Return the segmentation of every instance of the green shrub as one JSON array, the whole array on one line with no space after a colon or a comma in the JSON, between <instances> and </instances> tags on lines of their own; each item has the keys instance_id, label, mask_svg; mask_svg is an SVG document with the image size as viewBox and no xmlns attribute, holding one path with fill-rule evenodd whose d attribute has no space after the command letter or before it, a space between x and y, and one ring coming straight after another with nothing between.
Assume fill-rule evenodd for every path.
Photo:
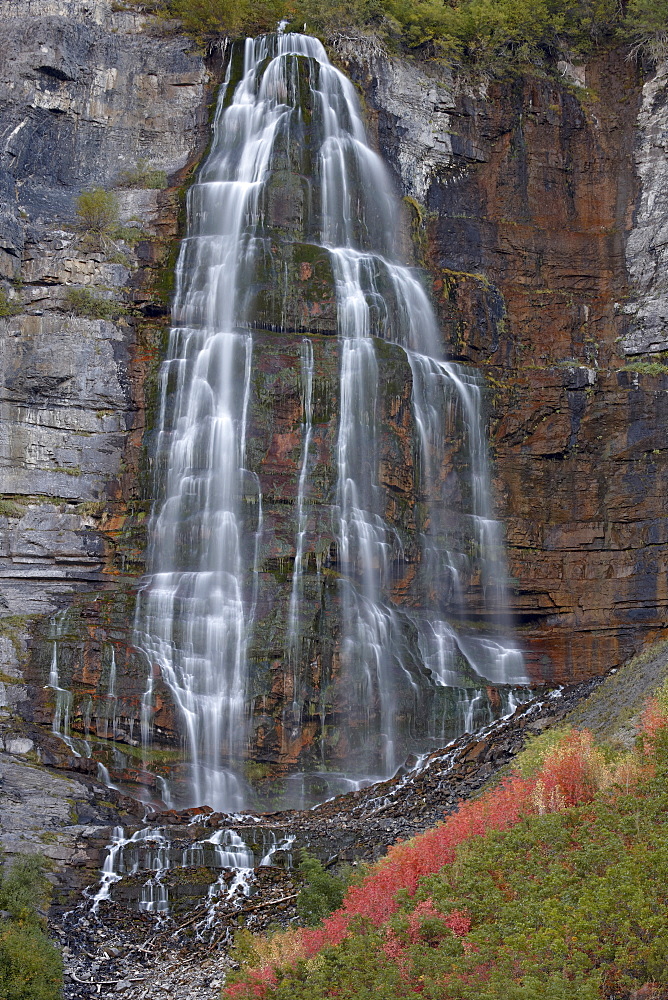
<instances>
[{"instance_id":1,"label":"green shrub","mask_svg":"<svg viewBox=\"0 0 668 1000\"><path fill-rule=\"evenodd\" d=\"M626 36L632 45L631 55L645 57L651 62L657 62L664 58L668 55L668 0L629 0L624 30Z\"/></svg>"},{"instance_id":2,"label":"green shrub","mask_svg":"<svg viewBox=\"0 0 668 1000\"><path fill-rule=\"evenodd\" d=\"M489 77L510 72L527 65L553 66L559 54L582 56L619 36L631 42L635 49L656 59L668 50L668 0L629 0L627 17L621 0L437 0L263 0L258 4L247 0L185 0L134 0L141 7L180 20L187 31L199 37L214 34L242 35L273 29L280 18L288 21L291 28L325 36L353 29L371 30L389 44L437 58L445 58L475 68Z\"/></svg>"},{"instance_id":3,"label":"green shrub","mask_svg":"<svg viewBox=\"0 0 668 1000\"><path fill-rule=\"evenodd\" d=\"M143 0L133 0L137 5L160 15L180 19L186 31L196 36L200 36L223 33L231 35L250 34L274 30L277 22L286 16L288 5L284 0L199 0L152 0L148 3Z\"/></svg>"},{"instance_id":4,"label":"green shrub","mask_svg":"<svg viewBox=\"0 0 668 1000\"><path fill-rule=\"evenodd\" d=\"M344 897L347 884L346 880L326 870L318 859L303 851L299 871L305 882L299 894L297 901L297 909L301 922L309 927L315 925L341 905Z\"/></svg>"},{"instance_id":5,"label":"green shrub","mask_svg":"<svg viewBox=\"0 0 668 1000\"><path fill-rule=\"evenodd\" d=\"M113 192L106 191L100 187L83 193L77 198L77 215L79 219L79 224L85 231L99 236L111 234L119 219L119 208L117 199Z\"/></svg>"},{"instance_id":6,"label":"green shrub","mask_svg":"<svg viewBox=\"0 0 668 1000\"><path fill-rule=\"evenodd\" d=\"M146 233L139 225L130 225L126 226L117 226L113 231L113 239L124 242L130 246L134 247L137 243L151 238L150 234ZM121 255L122 259L116 262L127 262L126 258Z\"/></svg>"},{"instance_id":7,"label":"green shrub","mask_svg":"<svg viewBox=\"0 0 668 1000\"><path fill-rule=\"evenodd\" d=\"M5 867L0 877L0 908L8 912L11 916L0 925L0 1000L59 1000L62 988L62 960L57 949L44 932L45 922L38 909L46 906L50 886L44 875L42 860L34 855L17 858L11 867Z\"/></svg>"},{"instance_id":8,"label":"green shrub","mask_svg":"<svg viewBox=\"0 0 668 1000\"><path fill-rule=\"evenodd\" d=\"M21 312L21 305L8 299L7 294L2 290L0 290L0 318L14 316Z\"/></svg>"},{"instance_id":9,"label":"green shrub","mask_svg":"<svg viewBox=\"0 0 668 1000\"><path fill-rule=\"evenodd\" d=\"M527 64L549 64L562 49L584 55L601 42L613 37L621 16L617 0L495 0L456 0L450 4L437 0L334 0L298 0L293 23L297 25L306 22L308 29L324 34L351 27L370 28L408 50L421 50L427 55L444 57L478 67L489 75L499 74Z\"/></svg>"},{"instance_id":10,"label":"green shrub","mask_svg":"<svg viewBox=\"0 0 668 1000\"><path fill-rule=\"evenodd\" d=\"M151 168L145 160L139 160L136 166L128 170L122 171L118 182L118 186L126 188L151 189L163 189L167 187L167 177L165 171Z\"/></svg>"},{"instance_id":11,"label":"green shrub","mask_svg":"<svg viewBox=\"0 0 668 1000\"><path fill-rule=\"evenodd\" d=\"M116 301L100 296L88 289L69 289L66 296L66 306L72 314L83 318L113 320L125 314L127 310L124 306Z\"/></svg>"},{"instance_id":12,"label":"green shrub","mask_svg":"<svg viewBox=\"0 0 668 1000\"><path fill-rule=\"evenodd\" d=\"M11 500L0 496L0 516L11 517L22 517L25 512L25 508Z\"/></svg>"}]
</instances>

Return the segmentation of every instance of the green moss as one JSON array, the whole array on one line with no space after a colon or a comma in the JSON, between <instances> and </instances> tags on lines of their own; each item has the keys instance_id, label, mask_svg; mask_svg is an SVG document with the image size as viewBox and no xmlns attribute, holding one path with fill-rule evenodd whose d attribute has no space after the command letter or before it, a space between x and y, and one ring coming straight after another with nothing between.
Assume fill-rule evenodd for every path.
<instances>
[{"instance_id":1,"label":"green moss","mask_svg":"<svg viewBox=\"0 0 668 1000\"><path fill-rule=\"evenodd\" d=\"M154 764L169 764L180 760L182 756L180 749L162 748L146 748L99 738L93 738L89 736L87 741L100 750L119 751L131 760L139 762L146 760Z\"/></svg>"},{"instance_id":2,"label":"green moss","mask_svg":"<svg viewBox=\"0 0 668 1000\"><path fill-rule=\"evenodd\" d=\"M51 844L59 842L59 838L54 832L48 831L44 831L39 834L39 838L43 843L47 844Z\"/></svg>"},{"instance_id":3,"label":"green moss","mask_svg":"<svg viewBox=\"0 0 668 1000\"><path fill-rule=\"evenodd\" d=\"M271 774L271 766L255 761L246 761L243 766L243 773L246 780L253 785L263 783Z\"/></svg>"},{"instance_id":4,"label":"green moss","mask_svg":"<svg viewBox=\"0 0 668 1000\"><path fill-rule=\"evenodd\" d=\"M0 496L0 516L18 518L22 517L25 512L25 508L14 501Z\"/></svg>"},{"instance_id":5,"label":"green moss","mask_svg":"<svg viewBox=\"0 0 668 1000\"><path fill-rule=\"evenodd\" d=\"M118 186L125 188L148 189L163 189L167 187L167 179L165 171L150 167L146 160L140 159L134 167L121 172L118 182Z\"/></svg>"},{"instance_id":6,"label":"green moss","mask_svg":"<svg viewBox=\"0 0 668 1000\"><path fill-rule=\"evenodd\" d=\"M652 362L639 361L626 364L619 372L633 372L653 376L658 376L668 374L668 365L655 361Z\"/></svg>"},{"instance_id":7,"label":"green moss","mask_svg":"<svg viewBox=\"0 0 668 1000\"><path fill-rule=\"evenodd\" d=\"M100 518L109 508L109 505L104 501L86 501L75 505L75 510L76 513L84 517Z\"/></svg>"},{"instance_id":8,"label":"green moss","mask_svg":"<svg viewBox=\"0 0 668 1000\"><path fill-rule=\"evenodd\" d=\"M11 631L15 631L19 629L26 629L30 623L35 619L31 616L10 615L0 618L0 634L8 635Z\"/></svg>"}]
</instances>

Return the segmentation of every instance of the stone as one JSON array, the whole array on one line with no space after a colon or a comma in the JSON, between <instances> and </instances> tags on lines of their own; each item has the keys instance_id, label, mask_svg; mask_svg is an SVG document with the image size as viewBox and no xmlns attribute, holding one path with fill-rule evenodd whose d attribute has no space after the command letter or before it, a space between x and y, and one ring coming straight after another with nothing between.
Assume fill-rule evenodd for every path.
<instances>
[{"instance_id":1,"label":"stone","mask_svg":"<svg viewBox=\"0 0 668 1000\"><path fill-rule=\"evenodd\" d=\"M34 744L32 740L25 738L15 737L13 738L5 738L4 742L4 746L7 753L21 756L30 753L34 748Z\"/></svg>"}]
</instances>

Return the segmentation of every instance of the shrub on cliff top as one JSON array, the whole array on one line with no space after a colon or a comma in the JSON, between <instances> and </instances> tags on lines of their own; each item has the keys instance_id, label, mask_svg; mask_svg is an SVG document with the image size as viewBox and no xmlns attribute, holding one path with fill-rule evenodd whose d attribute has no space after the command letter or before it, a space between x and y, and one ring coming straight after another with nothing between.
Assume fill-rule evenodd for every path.
<instances>
[{"instance_id":1,"label":"shrub on cliff top","mask_svg":"<svg viewBox=\"0 0 668 1000\"><path fill-rule=\"evenodd\" d=\"M275 30L277 23L285 17L290 5L286 0L204 0L129 0L141 7L163 16L179 19L187 32L197 37L224 34L233 35L249 34Z\"/></svg>"},{"instance_id":2,"label":"shrub on cliff top","mask_svg":"<svg viewBox=\"0 0 668 1000\"><path fill-rule=\"evenodd\" d=\"M668 0L577 0L384 0L263 0L257 3L244 0L126 0L158 13L180 19L185 30L198 37L222 33L233 36L274 30L279 20L286 20L292 29L328 36L360 29L374 32L388 44L432 58L445 58L472 68L486 76L498 76L531 66L554 67L558 55L584 57L600 45L619 40L631 43L632 51L656 61L668 52Z\"/></svg>"},{"instance_id":3,"label":"shrub on cliff top","mask_svg":"<svg viewBox=\"0 0 668 1000\"><path fill-rule=\"evenodd\" d=\"M625 25L625 33L632 45L631 55L645 57L651 62L658 62L668 56L668 0L629 0Z\"/></svg>"}]
</instances>

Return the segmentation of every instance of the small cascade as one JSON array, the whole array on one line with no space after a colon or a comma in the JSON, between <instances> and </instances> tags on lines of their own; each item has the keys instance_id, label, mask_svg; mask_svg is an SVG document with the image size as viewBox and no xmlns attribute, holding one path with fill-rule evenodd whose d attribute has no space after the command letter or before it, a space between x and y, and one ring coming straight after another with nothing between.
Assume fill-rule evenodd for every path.
<instances>
[{"instance_id":1,"label":"small cascade","mask_svg":"<svg viewBox=\"0 0 668 1000\"><path fill-rule=\"evenodd\" d=\"M91 912L96 914L102 901L110 899L111 886L122 879L117 869L120 852L127 842L124 836L124 829L119 826L113 829L111 844L107 848L107 855L103 865L99 887L92 899Z\"/></svg>"},{"instance_id":2,"label":"small cascade","mask_svg":"<svg viewBox=\"0 0 668 1000\"><path fill-rule=\"evenodd\" d=\"M184 844L175 831L170 838L164 828L146 826L127 836L121 827L114 828L97 889L86 892L91 901L90 912L96 914L104 901L113 902L115 885L119 896L133 901L139 911L166 918L170 913L170 885L178 885L182 878L187 878L186 870L208 869L215 877L208 886L203 905L203 917L196 924L197 933L201 936L213 926L220 905L235 900L239 902L251 893L257 868L274 865L280 854L280 867L290 870L294 865L290 849L295 840L295 835L260 829L253 837L259 841L260 850L257 855L236 831L228 828L218 830L201 839Z\"/></svg>"},{"instance_id":3,"label":"small cascade","mask_svg":"<svg viewBox=\"0 0 668 1000\"><path fill-rule=\"evenodd\" d=\"M97 764L97 774L98 780L108 788L115 791L121 791L121 788L112 782L108 768L99 761Z\"/></svg>"},{"instance_id":4,"label":"small cascade","mask_svg":"<svg viewBox=\"0 0 668 1000\"><path fill-rule=\"evenodd\" d=\"M155 845L148 856L148 865L144 862L144 867L150 866L154 873L143 885L139 905L139 911L163 914L167 912L169 907L167 886L163 882L164 877L170 870L169 844L161 830L152 830L150 841ZM147 835L145 842L150 840Z\"/></svg>"},{"instance_id":5,"label":"small cascade","mask_svg":"<svg viewBox=\"0 0 668 1000\"><path fill-rule=\"evenodd\" d=\"M302 342L301 353L302 414L302 456L297 495L297 532L291 591L288 615L286 652L288 663L292 669L292 708L293 724L299 724L301 714L301 703L299 681L299 667L302 652L300 640L300 613L303 579L303 563L308 522L306 507L307 483L309 463L309 454L313 429L313 410L312 406L313 392L314 358L311 341L305 338Z\"/></svg>"},{"instance_id":6,"label":"small cascade","mask_svg":"<svg viewBox=\"0 0 668 1000\"><path fill-rule=\"evenodd\" d=\"M97 736L103 739L115 739L117 730L117 714L118 700L116 691L117 673L115 649L112 643L108 647L109 670L108 687L105 707L97 712Z\"/></svg>"},{"instance_id":7,"label":"small cascade","mask_svg":"<svg viewBox=\"0 0 668 1000\"><path fill-rule=\"evenodd\" d=\"M286 855L286 865L289 869L293 867L293 858L290 849L296 839L295 835L288 835L277 839L276 834L270 831L271 844L259 863L260 867L271 865L273 857L279 852L284 852Z\"/></svg>"},{"instance_id":8,"label":"small cascade","mask_svg":"<svg viewBox=\"0 0 668 1000\"><path fill-rule=\"evenodd\" d=\"M52 649L48 684L45 686L55 691L55 701L52 725L52 732L62 740L76 757L91 757L91 750L89 743L85 740L75 740L71 734L71 722L73 711L73 696L71 691L61 686L59 666L59 643L64 637L66 633L66 612L62 611L57 613L51 621L51 632L50 637ZM87 732L90 721L91 702L87 702L88 713L84 720L84 731Z\"/></svg>"}]
</instances>

